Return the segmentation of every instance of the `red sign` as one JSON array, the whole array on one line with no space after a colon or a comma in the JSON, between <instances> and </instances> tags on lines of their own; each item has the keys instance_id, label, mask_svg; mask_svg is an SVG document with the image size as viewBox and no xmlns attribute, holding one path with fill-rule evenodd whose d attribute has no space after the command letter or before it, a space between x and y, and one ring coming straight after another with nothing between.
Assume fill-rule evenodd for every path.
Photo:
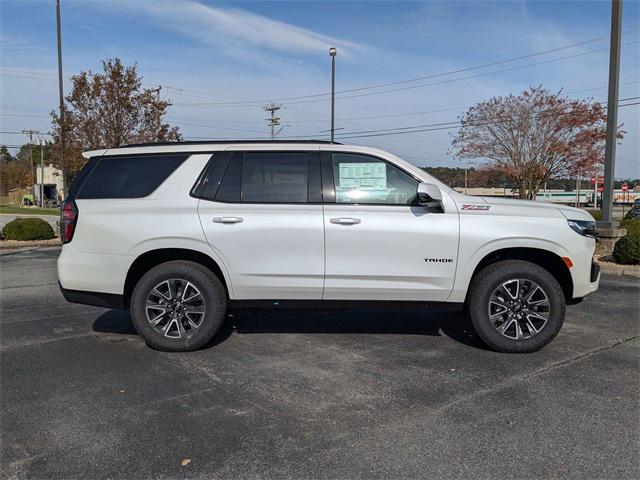
<instances>
[{"instance_id":1,"label":"red sign","mask_svg":"<svg viewBox=\"0 0 640 480\"><path fill-rule=\"evenodd\" d=\"M622 192L627 192L628 190L628 185L625 183L621 185Z\"/></svg>"},{"instance_id":2,"label":"red sign","mask_svg":"<svg viewBox=\"0 0 640 480\"><path fill-rule=\"evenodd\" d=\"M591 183L594 184L599 183L597 184L602 184L604 181L604 177L603 177L597 176L599 177L591 177Z\"/></svg>"}]
</instances>

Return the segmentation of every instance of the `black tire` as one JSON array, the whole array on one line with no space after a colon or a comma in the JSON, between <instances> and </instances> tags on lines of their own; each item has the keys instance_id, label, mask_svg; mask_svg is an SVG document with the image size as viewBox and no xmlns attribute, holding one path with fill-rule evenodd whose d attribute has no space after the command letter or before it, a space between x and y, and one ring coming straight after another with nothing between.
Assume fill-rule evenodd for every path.
<instances>
[{"instance_id":1,"label":"black tire","mask_svg":"<svg viewBox=\"0 0 640 480\"><path fill-rule=\"evenodd\" d=\"M480 337L491 349L502 352L517 353L525 353L537 351L553 340L560 330L564 321L566 304L564 293L556 279L545 269L530 262L518 260L506 260L489 265L477 274L472 282L467 302L468 312L477 333ZM507 334L515 335L515 328L521 327L523 320L519 320L517 327L514 323L505 334L500 333L490 318L490 300L494 291L506 282L513 279L520 279L533 282L542 289L548 300L548 317L537 333L528 337L517 339L508 337ZM526 331L529 336L532 330L527 325L523 325L519 333ZM500 326L505 324L498 313L498 320L493 321ZM498 306L494 311L503 312ZM511 302L510 297L505 298ZM510 315L508 310L505 315ZM524 313L525 318L529 316Z\"/></svg>"},{"instance_id":2,"label":"black tire","mask_svg":"<svg viewBox=\"0 0 640 480\"><path fill-rule=\"evenodd\" d=\"M165 351L191 351L199 349L209 342L223 323L226 313L226 296L224 287L216 276L208 269L197 263L189 261L171 261L159 265L146 272L138 282L133 291L130 304L130 309L132 321L135 328L149 346L155 349ZM178 338L168 336L156 330L147 317L147 300L153 289L163 282L176 279L191 283L198 290L203 301L198 306L205 314L194 317L200 322L197 328L192 328L185 318L180 325L183 330ZM172 333L178 332L177 317L174 321L175 328ZM161 321L166 325L169 319ZM170 312L168 319L172 318Z\"/></svg>"}]
</instances>

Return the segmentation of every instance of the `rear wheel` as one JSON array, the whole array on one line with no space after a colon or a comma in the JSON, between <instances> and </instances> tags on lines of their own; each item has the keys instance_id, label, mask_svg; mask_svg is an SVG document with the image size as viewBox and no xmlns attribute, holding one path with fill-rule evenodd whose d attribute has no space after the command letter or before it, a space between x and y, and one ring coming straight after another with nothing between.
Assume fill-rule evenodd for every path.
<instances>
[{"instance_id":1,"label":"rear wheel","mask_svg":"<svg viewBox=\"0 0 640 480\"><path fill-rule=\"evenodd\" d=\"M186 261L171 261L152 268L140 279L134 289L131 300L131 315L134 326L150 347L166 351L188 351L200 348L210 341L224 321L226 310L226 297L224 288L216 276L208 269L194 262Z\"/></svg>"},{"instance_id":2,"label":"rear wheel","mask_svg":"<svg viewBox=\"0 0 640 480\"><path fill-rule=\"evenodd\" d=\"M565 298L561 287L557 281L548 271L533 263L517 260L507 260L492 264L484 269L475 277L470 290L468 302L469 312L476 332L488 346L497 351L520 353L537 351L551 341L558 333L563 323L565 314Z\"/></svg>"}]
</instances>

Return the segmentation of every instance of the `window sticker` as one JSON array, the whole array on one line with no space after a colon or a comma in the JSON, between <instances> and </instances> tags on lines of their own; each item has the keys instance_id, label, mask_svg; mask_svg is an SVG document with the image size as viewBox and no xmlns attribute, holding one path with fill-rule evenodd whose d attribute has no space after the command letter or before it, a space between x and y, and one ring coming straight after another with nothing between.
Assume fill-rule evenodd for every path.
<instances>
[{"instance_id":1,"label":"window sticker","mask_svg":"<svg viewBox=\"0 0 640 480\"><path fill-rule=\"evenodd\" d=\"M336 187L336 200L339 202L347 202L360 199L383 198L388 195L386 164L379 162L372 162L368 163L340 163L338 184Z\"/></svg>"}]
</instances>

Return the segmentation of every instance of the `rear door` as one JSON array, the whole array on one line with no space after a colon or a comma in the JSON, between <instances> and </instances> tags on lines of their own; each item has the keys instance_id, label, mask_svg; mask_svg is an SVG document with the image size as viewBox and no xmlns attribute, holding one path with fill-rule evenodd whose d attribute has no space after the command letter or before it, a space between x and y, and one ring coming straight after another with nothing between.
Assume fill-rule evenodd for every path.
<instances>
[{"instance_id":1,"label":"rear door","mask_svg":"<svg viewBox=\"0 0 640 480\"><path fill-rule=\"evenodd\" d=\"M416 197L419 180L395 165L379 158L363 154L322 152L322 173L325 196L325 227L326 271L324 299L359 300L394 300L445 301L453 288L458 248L459 226L458 213L451 200L444 212L431 210L416 204Z\"/></svg>"},{"instance_id":2,"label":"rear door","mask_svg":"<svg viewBox=\"0 0 640 480\"><path fill-rule=\"evenodd\" d=\"M223 260L230 274L234 299L321 299L324 279L324 233L322 207L319 153L315 151L232 151L220 156L211 167L201 189L198 211L204 232L210 245Z\"/></svg>"}]
</instances>

